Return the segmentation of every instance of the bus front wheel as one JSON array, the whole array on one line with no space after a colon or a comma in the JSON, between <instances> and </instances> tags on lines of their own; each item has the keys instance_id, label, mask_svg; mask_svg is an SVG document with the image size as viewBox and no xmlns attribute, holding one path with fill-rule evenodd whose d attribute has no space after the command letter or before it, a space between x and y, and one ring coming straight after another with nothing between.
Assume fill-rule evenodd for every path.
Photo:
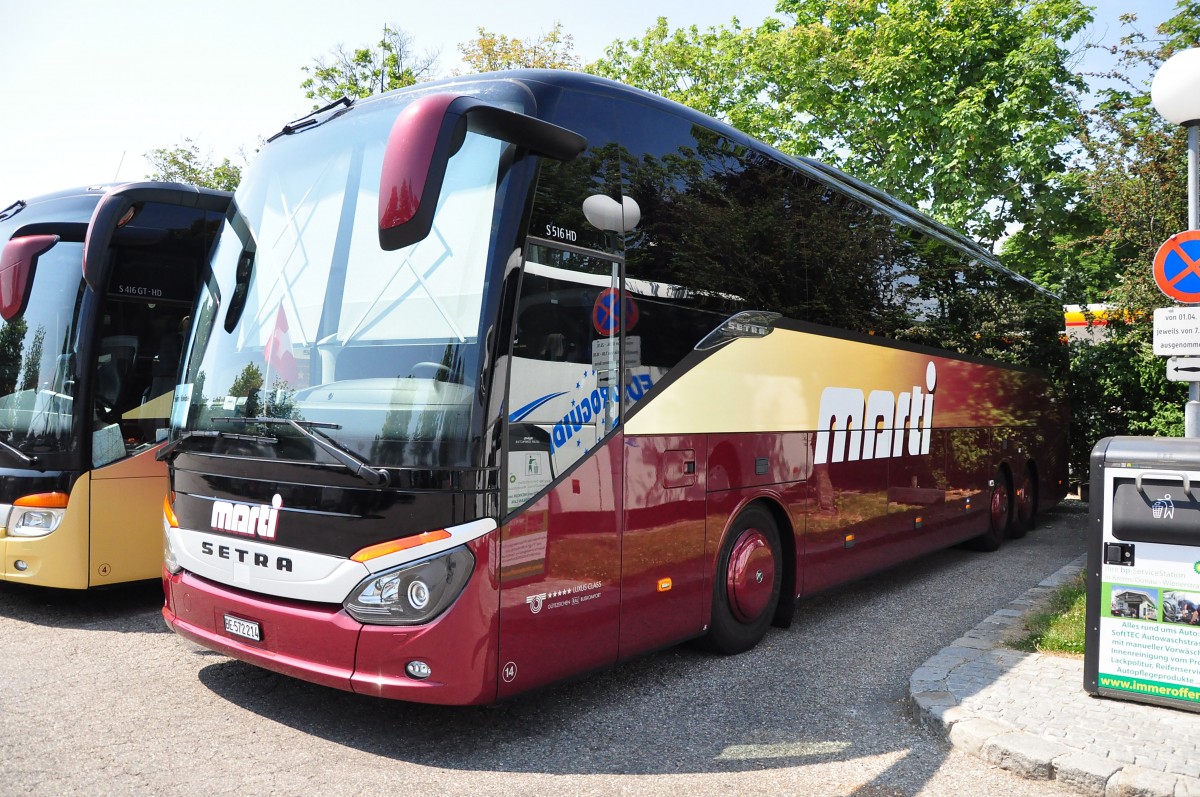
<instances>
[{"instance_id":1,"label":"bus front wheel","mask_svg":"<svg viewBox=\"0 0 1200 797\"><path fill-rule=\"evenodd\" d=\"M780 597L782 578L782 563L781 548L777 527L769 512L762 506L750 506L739 515L727 535L718 557L713 592L712 620L705 642L709 649L726 654L735 654L751 649L761 640L770 624Z\"/></svg>"}]
</instances>

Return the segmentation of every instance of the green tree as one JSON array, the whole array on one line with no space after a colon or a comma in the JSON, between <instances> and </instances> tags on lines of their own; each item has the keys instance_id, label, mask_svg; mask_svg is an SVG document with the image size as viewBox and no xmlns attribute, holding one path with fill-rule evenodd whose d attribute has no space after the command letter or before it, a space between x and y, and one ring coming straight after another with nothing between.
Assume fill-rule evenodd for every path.
<instances>
[{"instance_id":1,"label":"green tree","mask_svg":"<svg viewBox=\"0 0 1200 797\"><path fill-rule=\"evenodd\" d=\"M199 148L191 138L185 138L183 144L172 148L162 148L153 150L145 156L153 168L147 179L181 183L228 191L235 190L241 179L241 167L224 158L220 163L214 163L210 156L202 155Z\"/></svg>"},{"instance_id":2,"label":"green tree","mask_svg":"<svg viewBox=\"0 0 1200 797\"><path fill-rule=\"evenodd\" d=\"M1064 44L1091 21L1082 0L861 0L781 0L777 9L791 20L769 19L756 29L742 29L735 19L729 28L670 30L663 18L642 39L616 43L588 70L652 90L719 117L790 154L817 157L906 200L984 242L995 242L1013 222L1033 229L1055 218L1071 203L1073 187L1061 178L1066 166L1061 149L1075 131L1075 91L1082 88Z\"/></svg>"},{"instance_id":3,"label":"green tree","mask_svg":"<svg viewBox=\"0 0 1200 797\"><path fill-rule=\"evenodd\" d=\"M472 72L480 73L521 68L537 68L577 70L581 68L581 61L574 52L574 39L572 35L563 33L562 22L556 22L552 29L538 37L520 40L491 32L482 27L477 28L478 37L457 46L464 60Z\"/></svg>"},{"instance_id":4,"label":"green tree","mask_svg":"<svg viewBox=\"0 0 1200 797\"><path fill-rule=\"evenodd\" d=\"M587 71L627 83L671 99L724 121L763 140L783 148L787 137L782 124L787 111L776 107L763 92L766 86L761 70L753 66L756 55L766 49L766 41L778 33L782 23L769 19L760 30L743 29L734 17L728 27L713 27L702 32L695 26L671 31L667 18L660 17L641 39L614 42L606 50L605 57L587 66ZM789 152L810 154L816 150L815 144L796 141Z\"/></svg>"},{"instance_id":5,"label":"green tree","mask_svg":"<svg viewBox=\"0 0 1200 797\"><path fill-rule=\"evenodd\" d=\"M1072 346L1072 467L1083 475L1091 447L1102 437L1123 434L1180 436L1183 432L1183 407L1187 397L1186 385L1166 381L1164 360L1152 353L1152 310L1173 304L1154 284L1150 265L1159 245L1172 234L1186 228L1186 131L1159 117L1150 104L1148 80L1137 80L1131 75L1152 74L1175 50L1195 46L1200 38L1200 2L1185 0L1177 4L1175 16L1157 28L1155 39L1139 31L1135 14L1123 16L1126 32L1113 50L1117 67L1104 75L1095 106L1085 112L1080 139L1081 154L1076 166L1082 184L1081 209L1102 221L1096 228L1065 230L1055 250L1075 260L1097 263L1097 282L1087 286L1086 297L1110 305L1108 333L1100 342Z\"/></svg>"},{"instance_id":6,"label":"green tree","mask_svg":"<svg viewBox=\"0 0 1200 797\"><path fill-rule=\"evenodd\" d=\"M434 52L417 53L411 35L399 28L384 24L382 38L372 47L362 47L349 50L339 43L327 57L315 57L311 66L300 67L307 77L300 85L308 98L315 100L314 109L342 97L361 98L431 79L436 73L438 53Z\"/></svg>"}]
</instances>

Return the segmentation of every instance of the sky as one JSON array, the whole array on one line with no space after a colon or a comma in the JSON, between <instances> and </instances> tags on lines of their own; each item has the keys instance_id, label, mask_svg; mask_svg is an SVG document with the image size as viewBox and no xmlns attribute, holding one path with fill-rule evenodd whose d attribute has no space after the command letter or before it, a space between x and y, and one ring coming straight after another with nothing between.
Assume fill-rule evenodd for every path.
<instances>
[{"instance_id":1,"label":"sky","mask_svg":"<svg viewBox=\"0 0 1200 797\"><path fill-rule=\"evenodd\" d=\"M301 69L340 44L348 49L377 43L385 22L410 34L417 51L437 51L441 74L463 68L457 45L476 37L478 27L519 39L539 37L559 22L574 38L575 52L585 63L599 58L613 40L638 38L662 15L675 27L725 25L735 15L746 28L774 15L775 0L610 0L604 3L535 0L507 3L490 0L387 0L288 0L284 3L255 0L207 0L202 3L179 0L122 0L118 3L72 0L1 3L0 48L0 208L15 200L79 185L143 180L151 169L143 156L154 149L177 147L190 137L207 157L243 163L239 152L251 153L260 141L312 108L299 85L305 76ZM1087 37L1093 41L1114 43L1121 31L1117 14L1135 7L1146 31L1172 14L1172 0L1099 0L1096 21Z\"/></svg>"}]
</instances>

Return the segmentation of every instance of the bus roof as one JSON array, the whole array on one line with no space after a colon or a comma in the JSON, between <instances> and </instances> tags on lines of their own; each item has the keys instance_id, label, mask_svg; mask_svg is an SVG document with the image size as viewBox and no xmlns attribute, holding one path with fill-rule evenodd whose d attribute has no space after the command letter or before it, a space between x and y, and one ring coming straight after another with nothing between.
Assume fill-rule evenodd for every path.
<instances>
[{"instance_id":1,"label":"bus roof","mask_svg":"<svg viewBox=\"0 0 1200 797\"><path fill-rule=\"evenodd\" d=\"M647 91L595 75L565 70L522 69L454 77L418 84L354 102L374 103L398 94L442 88L468 87L499 82L523 84L532 89L537 84L584 92L588 91L620 96L676 115L780 162L812 178L883 212L899 221L966 251L980 262L1043 294L1057 298L1056 294L1004 266L994 253L978 242L878 188L850 175L839 169L810 157L789 155L723 122L682 104ZM334 103L344 111L351 102Z\"/></svg>"}]
</instances>

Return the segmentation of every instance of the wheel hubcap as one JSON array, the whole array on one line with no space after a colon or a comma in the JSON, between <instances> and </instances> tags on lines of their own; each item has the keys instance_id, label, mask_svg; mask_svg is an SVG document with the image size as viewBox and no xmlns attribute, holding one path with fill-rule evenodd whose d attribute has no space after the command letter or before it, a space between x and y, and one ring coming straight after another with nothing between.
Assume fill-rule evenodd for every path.
<instances>
[{"instance_id":1,"label":"wheel hubcap","mask_svg":"<svg viewBox=\"0 0 1200 797\"><path fill-rule=\"evenodd\" d=\"M740 622L751 623L758 619L769 603L772 595L775 572L775 562L768 539L760 530L751 528L743 531L733 545L726 575L726 588L731 612Z\"/></svg>"}]
</instances>

